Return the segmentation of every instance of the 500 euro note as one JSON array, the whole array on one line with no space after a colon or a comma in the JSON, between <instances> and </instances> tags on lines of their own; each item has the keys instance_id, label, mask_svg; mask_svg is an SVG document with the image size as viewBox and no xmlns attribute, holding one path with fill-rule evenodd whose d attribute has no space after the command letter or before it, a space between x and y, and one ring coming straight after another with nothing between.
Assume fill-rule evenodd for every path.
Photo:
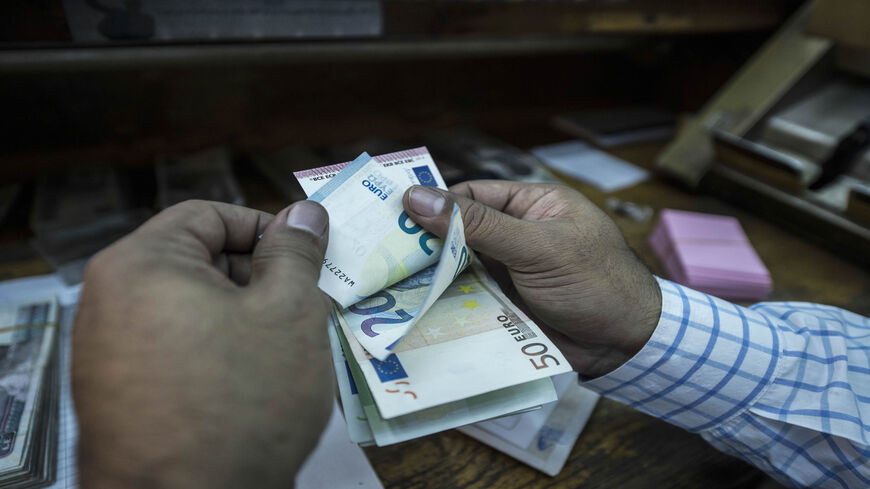
<instances>
[{"instance_id":1,"label":"500 euro note","mask_svg":"<svg viewBox=\"0 0 870 489\"><path fill-rule=\"evenodd\" d=\"M406 189L414 185L446 186L425 147L373 157L365 153L352 162L303 171L294 173L309 198L322 204L330 214L329 241L318 285L342 307L340 312L357 341L375 358L385 360L397 343L429 309L438 297L469 263L472 254L466 246L459 208L454 205L450 226L444 242L409 219L402 206L402 197Z\"/></svg>"}]
</instances>

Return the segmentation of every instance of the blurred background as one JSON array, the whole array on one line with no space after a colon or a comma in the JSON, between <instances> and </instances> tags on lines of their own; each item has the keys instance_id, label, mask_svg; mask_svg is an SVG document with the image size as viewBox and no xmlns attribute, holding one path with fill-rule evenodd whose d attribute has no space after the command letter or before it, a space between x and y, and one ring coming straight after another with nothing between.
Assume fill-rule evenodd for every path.
<instances>
[{"instance_id":1,"label":"blurred background","mask_svg":"<svg viewBox=\"0 0 870 489\"><path fill-rule=\"evenodd\" d=\"M376 155L426 145L448 184L479 178L563 182L583 192L613 217L629 242L655 273L694 286L689 267L677 271L665 261L675 244L657 240L654 230L678 225L661 217L668 208L738 217L741 243L751 243L753 264L722 261L718 286L736 300L763 298L822 302L870 315L870 71L870 3L863 0L609 0L545 1L523 0L31 0L0 3L0 280L57 272L66 285L80 283L87 258L165 207L190 198L221 200L274 212L305 196L291 172L351 160L364 151ZM366 448L366 454L387 487L613 487L779 487L757 470L714 450L698 437L607 400L601 400L559 477L549 479L453 431L387 448Z\"/></svg>"},{"instance_id":2,"label":"blurred background","mask_svg":"<svg viewBox=\"0 0 870 489\"><path fill-rule=\"evenodd\" d=\"M589 1L567 2L515 1L300 0L198 1L53 0L3 3L0 13L0 161L1 262L49 270L76 261L69 280L77 280L83 259L163 206L194 196L243 203L274 211L302 195L287 171L349 160L363 150L376 154L432 142L434 133L473 130L520 149L571 137L553 128L553 118L574 112L607 109L640 109L650 125L673 124L682 114L695 112L801 4L796 1ZM474 176L511 176L474 167L473 148L465 148L468 158L454 153L452 181ZM631 123L636 114L616 115L616 125ZM190 156L197 160L182 168L172 163ZM0 276L17 274L0 266Z\"/></svg>"}]
</instances>

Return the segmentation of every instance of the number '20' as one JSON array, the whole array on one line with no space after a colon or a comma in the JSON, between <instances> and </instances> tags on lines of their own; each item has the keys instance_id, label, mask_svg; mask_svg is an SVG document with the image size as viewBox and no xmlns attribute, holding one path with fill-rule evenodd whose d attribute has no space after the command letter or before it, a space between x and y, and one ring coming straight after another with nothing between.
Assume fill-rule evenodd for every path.
<instances>
[{"instance_id":1,"label":"number '20'","mask_svg":"<svg viewBox=\"0 0 870 489\"><path fill-rule=\"evenodd\" d=\"M407 234L414 235L422 230L421 226L414 223L410 219L406 212L403 211L400 215L398 220L398 224L401 230ZM419 239L419 244L421 248L427 255L431 255L435 251L428 246L428 241L431 239L437 239L437 236L429 232L423 232ZM408 226L408 222L412 222L413 226Z\"/></svg>"}]
</instances>

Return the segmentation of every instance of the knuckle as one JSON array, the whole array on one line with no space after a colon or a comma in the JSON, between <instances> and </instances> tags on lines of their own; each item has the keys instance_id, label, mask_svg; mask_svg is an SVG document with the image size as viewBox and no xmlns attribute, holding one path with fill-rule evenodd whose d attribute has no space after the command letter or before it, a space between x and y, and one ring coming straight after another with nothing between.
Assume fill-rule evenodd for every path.
<instances>
[{"instance_id":1,"label":"knuckle","mask_svg":"<svg viewBox=\"0 0 870 489\"><path fill-rule=\"evenodd\" d=\"M322 252L319 245L312 235L311 238L303 237L296 237L266 244L262 248L258 250L257 258L262 261L286 261L301 264L308 264L319 267L322 257Z\"/></svg>"},{"instance_id":2,"label":"knuckle","mask_svg":"<svg viewBox=\"0 0 870 489\"><path fill-rule=\"evenodd\" d=\"M162 212L170 216L187 216L191 217L200 216L213 211L213 209L210 202L208 201L197 199L189 199L175 204L167 208Z\"/></svg>"},{"instance_id":3,"label":"knuckle","mask_svg":"<svg viewBox=\"0 0 870 489\"><path fill-rule=\"evenodd\" d=\"M166 212L177 213L194 213L201 212L204 202L204 201L196 199L190 199L174 204L166 209Z\"/></svg>"},{"instance_id":4,"label":"knuckle","mask_svg":"<svg viewBox=\"0 0 870 489\"><path fill-rule=\"evenodd\" d=\"M482 204L473 201L466 209L463 215L464 228L465 234L471 238L478 238L490 234L494 227L494 214Z\"/></svg>"},{"instance_id":5,"label":"knuckle","mask_svg":"<svg viewBox=\"0 0 870 489\"><path fill-rule=\"evenodd\" d=\"M546 190L552 191L556 196L561 197L573 196L578 194L579 192L565 185L560 185L552 184Z\"/></svg>"},{"instance_id":6,"label":"knuckle","mask_svg":"<svg viewBox=\"0 0 870 489\"><path fill-rule=\"evenodd\" d=\"M544 194L550 193L555 201L560 202L575 201L583 195L576 190L564 185L552 185L548 188L544 189Z\"/></svg>"},{"instance_id":7,"label":"knuckle","mask_svg":"<svg viewBox=\"0 0 870 489\"><path fill-rule=\"evenodd\" d=\"M461 182L450 186L448 190L452 193L464 196L468 196L470 187L468 182Z\"/></svg>"}]
</instances>

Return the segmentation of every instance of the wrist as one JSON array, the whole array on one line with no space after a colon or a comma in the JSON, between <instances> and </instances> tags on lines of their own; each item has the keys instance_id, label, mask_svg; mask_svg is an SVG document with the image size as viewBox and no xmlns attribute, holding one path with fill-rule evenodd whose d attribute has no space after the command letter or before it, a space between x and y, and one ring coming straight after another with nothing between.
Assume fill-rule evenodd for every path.
<instances>
[{"instance_id":1,"label":"wrist","mask_svg":"<svg viewBox=\"0 0 870 489\"><path fill-rule=\"evenodd\" d=\"M627 277L633 277L626 286L619 288L624 293L614 294L616 307L611 306L611 313L599 319L599 324L605 328L592 342L587 338L572 338L574 346L568 356L576 371L581 375L588 378L600 377L613 371L637 355L648 342L659 324L662 308L662 295L660 287L654 276L638 263L640 269L633 274L626 274Z\"/></svg>"},{"instance_id":2,"label":"wrist","mask_svg":"<svg viewBox=\"0 0 870 489\"><path fill-rule=\"evenodd\" d=\"M623 362L633 357L646 345L653 334L660 320L662 308L662 294L659 284L653 275L644 269L644 273L638 281L640 285L634 295L636 300L625 303L625 309L633 314L625 315L625 320L620 328L624 335L624 341L620 342L618 350L626 357Z\"/></svg>"}]
</instances>

